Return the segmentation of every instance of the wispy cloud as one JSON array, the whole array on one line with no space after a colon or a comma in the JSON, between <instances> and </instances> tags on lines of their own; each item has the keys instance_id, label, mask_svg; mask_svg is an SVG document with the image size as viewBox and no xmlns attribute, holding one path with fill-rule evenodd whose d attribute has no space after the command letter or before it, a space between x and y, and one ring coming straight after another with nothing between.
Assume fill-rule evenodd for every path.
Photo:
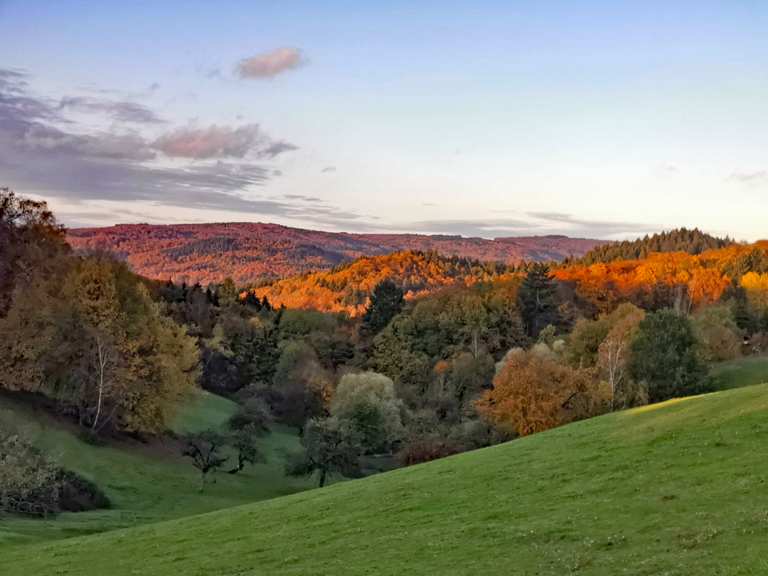
<instances>
[{"instance_id":1,"label":"wispy cloud","mask_svg":"<svg viewBox=\"0 0 768 576\"><path fill-rule=\"evenodd\" d=\"M553 212L529 212L506 218L470 219L443 219L411 221L387 225L376 225L375 229L402 232L418 232L430 234L487 238L499 238L519 236L566 235L573 237L610 238L632 237L660 230L662 226L628 222L580 219L569 214Z\"/></svg>"},{"instance_id":2,"label":"wispy cloud","mask_svg":"<svg viewBox=\"0 0 768 576\"><path fill-rule=\"evenodd\" d=\"M119 122L142 124L158 124L164 122L157 114L142 104L129 101L114 101L82 96L69 96L61 99L58 108L62 110L75 110L88 113L102 113Z\"/></svg>"},{"instance_id":3,"label":"wispy cloud","mask_svg":"<svg viewBox=\"0 0 768 576\"><path fill-rule=\"evenodd\" d=\"M727 180L749 185L762 184L768 184L768 170L757 170L759 171L745 172L735 172L728 177Z\"/></svg>"},{"instance_id":4,"label":"wispy cloud","mask_svg":"<svg viewBox=\"0 0 768 576\"><path fill-rule=\"evenodd\" d=\"M263 53L241 60L237 66L237 72L240 78L249 79L271 78L277 75L303 65L306 61L302 53L299 49L290 47L283 47L272 51Z\"/></svg>"},{"instance_id":5,"label":"wispy cloud","mask_svg":"<svg viewBox=\"0 0 768 576\"><path fill-rule=\"evenodd\" d=\"M243 158L250 153L259 158L273 158L284 152L298 149L290 143L279 141L274 141L262 132L257 124L248 124L237 128L214 125L203 128L188 127L178 129L163 135L153 142L152 147L171 157L199 159L222 158Z\"/></svg>"},{"instance_id":6,"label":"wispy cloud","mask_svg":"<svg viewBox=\"0 0 768 576\"><path fill-rule=\"evenodd\" d=\"M204 210L221 210L316 222L334 226L362 218L358 214L316 202L314 197L272 199L261 197L255 192L278 173L268 162L275 156L296 149L294 145L269 138L254 123L238 128L216 126L205 128L181 128L153 140L133 130L107 131L89 131L64 117L60 99L39 98L29 91L27 75L22 71L0 69L0 171L4 185L75 204L93 201L123 203L138 201L160 206L173 206ZM175 159L171 164L163 163L158 151Z\"/></svg>"}]
</instances>

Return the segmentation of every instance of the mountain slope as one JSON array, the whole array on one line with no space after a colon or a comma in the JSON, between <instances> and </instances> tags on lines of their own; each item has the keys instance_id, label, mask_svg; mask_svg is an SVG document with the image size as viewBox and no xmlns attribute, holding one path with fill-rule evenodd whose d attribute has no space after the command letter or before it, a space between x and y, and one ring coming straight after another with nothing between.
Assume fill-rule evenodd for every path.
<instances>
[{"instance_id":1,"label":"mountain slope","mask_svg":"<svg viewBox=\"0 0 768 576\"><path fill-rule=\"evenodd\" d=\"M112 504L111 508L85 512L67 513L45 520L17 516L7 517L0 516L0 558L4 558L8 546L87 534L197 514L292 493L309 487L309 481L285 476L284 468L287 455L301 449L296 431L277 425L270 434L259 440L260 449L266 454L267 461L236 475L220 474L215 485L210 486L201 494L199 490L199 476L189 460L181 457L179 444L168 438L148 443L142 443L126 439L113 441L99 446L84 442L76 426L17 399L0 395L0 422L7 428L20 431L45 453L67 468L96 483L108 496ZM222 427L238 407L229 400L202 391L181 408L172 429L181 434ZM6 565L0 560L0 574L5 574Z\"/></svg>"},{"instance_id":2,"label":"mountain slope","mask_svg":"<svg viewBox=\"0 0 768 576\"><path fill-rule=\"evenodd\" d=\"M229 510L122 531L9 550L3 557L4 575L176 575L347 575L458 574L724 575L763 573L768 545L768 509L765 504L765 479L768 474L768 385L759 385L607 415L494 447L422 465Z\"/></svg>"},{"instance_id":3,"label":"mountain slope","mask_svg":"<svg viewBox=\"0 0 768 576\"><path fill-rule=\"evenodd\" d=\"M715 250L734 245L735 241L729 238L719 238L703 232L697 228L691 229L682 228L659 233L641 238L597 246L582 257L581 263L588 265L598 263L606 263L619 260L642 259L653 253L680 252L696 255L709 250Z\"/></svg>"},{"instance_id":4,"label":"mountain slope","mask_svg":"<svg viewBox=\"0 0 768 576\"><path fill-rule=\"evenodd\" d=\"M480 260L513 263L522 260L561 260L569 256L580 256L604 241L570 238L562 236L503 238L492 240L454 236L432 236L413 234L358 234L322 232L261 223L223 223L217 224L155 225L141 224L68 230L68 241L76 249L101 249L109 251L128 261L137 273L154 279L207 283L220 281L229 275L239 284L248 284L264 278L281 277L330 268L363 256L383 255L402 250L436 251L445 255L456 255Z\"/></svg>"},{"instance_id":5,"label":"mountain slope","mask_svg":"<svg viewBox=\"0 0 768 576\"><path fill-rule=\"evenodd\" d=\"M315 309L327 312L346 312L353 316L358 316L364 313L370 294L378 283L384 280L392 280L404 290L407 299L425 295L448 286L465 286L501 278L507 273L506 266L429 253L410 251L404 251L381 256L364 257L329 271L322 271L281 279L254 289L253 293L260 298L267 297L274 306L284 305L289 308Z\"/></svg>"}]
</instances>

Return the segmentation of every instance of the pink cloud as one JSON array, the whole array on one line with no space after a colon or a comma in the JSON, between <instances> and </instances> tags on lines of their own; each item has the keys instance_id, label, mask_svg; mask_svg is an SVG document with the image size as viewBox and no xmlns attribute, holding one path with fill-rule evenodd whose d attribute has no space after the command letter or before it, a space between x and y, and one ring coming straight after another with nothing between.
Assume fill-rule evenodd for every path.
<instances>
[{"instance_id":1,"label":"pink cloud","mask_svg":"<svg viewBox=\"0 0 768 576\"><path fill-rule=\"evenodd\" d=\"M256 55L252 57L241 60L237 67L237 72L241 78L271 78L281 73L301 66L305 61L300 50L295 48L283 47L272 51Z\"/></svg>"}]
</instances>

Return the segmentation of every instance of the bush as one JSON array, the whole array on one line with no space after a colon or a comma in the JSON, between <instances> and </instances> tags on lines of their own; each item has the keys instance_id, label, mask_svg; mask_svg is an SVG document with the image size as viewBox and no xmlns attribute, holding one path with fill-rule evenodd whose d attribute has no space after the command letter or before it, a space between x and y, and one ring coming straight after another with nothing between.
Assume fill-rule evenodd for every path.
<instances>
[{"instance_id":1,"label":"bush","mask_svg":"<svg viewBox=\"0 0 768 576\"><path fill-rule=\"evenodd\" d=\"M96 485L74 473L58 467L18 434L0 431L0 512L23 514L43 517L63 511L75 512L99 508L109 507L110 503L108 499Z\"/></svg>"},{"instance_id":2,"label":"bush","mask_svg":"<svg viewBox=\"0 0 768 576\"><path fill-rule=\"evenodd\" d=\"M707 371L697 352L697 343L690 321L686 318L669 309L649 314L640 324L638 332L631 346L630 373L635 382L646 382L649 402L657 402L677 397L703 392L708 388Z\"/></svg>"}]
</instances>

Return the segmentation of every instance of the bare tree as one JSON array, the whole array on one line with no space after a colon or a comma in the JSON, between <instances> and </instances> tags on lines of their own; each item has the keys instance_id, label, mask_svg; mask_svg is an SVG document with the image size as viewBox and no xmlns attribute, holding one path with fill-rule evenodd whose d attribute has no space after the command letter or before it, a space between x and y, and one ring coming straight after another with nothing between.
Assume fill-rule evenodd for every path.
<instances>
[{"instance_id":1,"label":"bare tree","mask_svg":"<svg viewBox=\"0 0 768 576\"><path fill-rule=\"evenodd\" d=\"M221 454L221 451L227 443L227 438L223 435L213 430L209 430L200 433L191 435L186 438L186 444L181 454L192 459L193 466L200 471L200 478L201 482L199 490L202 492L206 484L208 474L222 467L225 462L229 459Z\"/></svg>"}]
</instances>

